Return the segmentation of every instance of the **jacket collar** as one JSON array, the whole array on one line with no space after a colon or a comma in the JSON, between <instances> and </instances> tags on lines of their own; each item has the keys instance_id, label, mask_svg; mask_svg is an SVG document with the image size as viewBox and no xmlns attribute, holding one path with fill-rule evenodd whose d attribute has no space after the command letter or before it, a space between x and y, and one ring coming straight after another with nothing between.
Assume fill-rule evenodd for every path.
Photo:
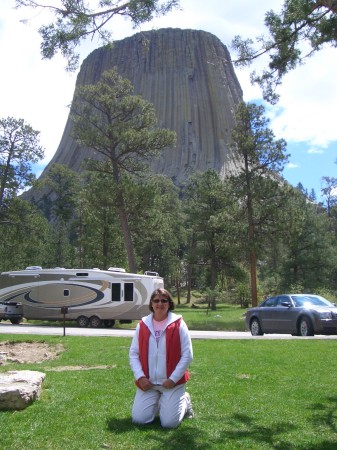
<instances>
[{"instance_id":1,"label":"jacket collar","mask_svg":"<svg viewBox=\"0 0 337 450\"><path fill-rule=\"evenodd\" d=\"M170 324L176 321L181 318L181 315L176 314L171 311L168 312L168 317L166 325L166 327ZM154 332L153 327L152 321L153 317L153 313L152 313L147 316L143 317L142 320L150 330L152 332Z\"/></svg>"}]
</instances>

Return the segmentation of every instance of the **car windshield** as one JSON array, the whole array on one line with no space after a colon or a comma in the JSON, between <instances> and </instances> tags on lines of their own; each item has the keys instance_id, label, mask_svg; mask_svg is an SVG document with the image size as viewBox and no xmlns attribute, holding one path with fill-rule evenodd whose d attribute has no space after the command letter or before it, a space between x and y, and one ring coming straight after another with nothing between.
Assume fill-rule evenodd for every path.
<instances>
[{"instance_id":1,"label":"car windshield","mask_svg":"<svg viewBox=\"0 0 337 450\"><path fill-rule=\"evenodd\" d=\"M320 296L302 295L292 295L291 297L296 307L300 307L321 306L326 306L330 307L334 306L331 302L324 298Z\"/></svg>"}]
</instances>

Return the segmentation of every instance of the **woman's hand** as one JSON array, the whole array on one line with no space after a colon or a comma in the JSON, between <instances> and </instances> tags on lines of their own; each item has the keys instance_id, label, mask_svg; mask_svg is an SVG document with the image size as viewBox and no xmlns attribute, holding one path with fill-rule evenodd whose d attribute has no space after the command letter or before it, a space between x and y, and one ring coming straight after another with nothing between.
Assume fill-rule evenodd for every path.
<instances>
[{"instance_id":1,"label":"woman's hand","mask_svg":"<svg viewBox=\"0 0 337 450\"><path fill-rule=\"evenodd\" d=\"M149 379L145 377L141 377L138 381L140 388L144 391L146 391L152 389L153 385L149 380Z\"/></svg>"},{"instance_id":2,"label":"woman's hand","mask_svg":"<svg viewBox=\"0 0 337 450\"><path fill-rule=\"evenodd\" d=\"M175 387L175 383L169 378L165 380L162 385L165 389L173 389L171 388Z\"/></svg>"}]
</instances>

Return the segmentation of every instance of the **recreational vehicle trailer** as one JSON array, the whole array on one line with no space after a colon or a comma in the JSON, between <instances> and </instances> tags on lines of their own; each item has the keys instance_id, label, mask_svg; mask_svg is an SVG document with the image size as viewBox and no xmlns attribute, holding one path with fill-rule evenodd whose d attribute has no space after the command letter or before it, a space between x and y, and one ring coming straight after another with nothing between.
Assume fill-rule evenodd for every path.
<instances>
[{"instance_id":1,"label":"recreational vehicle trailer","mask_svg":"<svg viewBox=\"0 0 337 450\"><path fill-rule=\"evenodd\" d=\"M113 326L116 320L126 322L139 319L149 313L149 300L152 292L156 289L164 286L163 280L156 272L147 272L143 275L128 273L123 269L112 268L108 270L90 269L66 269L62 268L44 269L38 266L31 266L23 270L7 272L2 272L0 276L0 303L14 302L21 303L24 318L34 320L76 320L79 327L89 326L96 328L102 325Z\"/></svg>"}]
</instances>

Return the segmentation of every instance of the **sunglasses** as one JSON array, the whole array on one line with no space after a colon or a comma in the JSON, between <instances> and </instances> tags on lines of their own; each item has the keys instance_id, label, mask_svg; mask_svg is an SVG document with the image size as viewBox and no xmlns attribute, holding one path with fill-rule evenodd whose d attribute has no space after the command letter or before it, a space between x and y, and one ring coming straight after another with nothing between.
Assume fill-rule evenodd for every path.
<instances>
[{"instance_id":1,"label":"sunglasses","mask_svg":"<svg viewBox=\"0 0 337 450\"><path fill-rule=\"evenodd\" d=\"M169 302L169 300L167 299L154 299L153 298L152 303L158 304L159 302L165 304Z\"/></svg>"}]
</instances>

